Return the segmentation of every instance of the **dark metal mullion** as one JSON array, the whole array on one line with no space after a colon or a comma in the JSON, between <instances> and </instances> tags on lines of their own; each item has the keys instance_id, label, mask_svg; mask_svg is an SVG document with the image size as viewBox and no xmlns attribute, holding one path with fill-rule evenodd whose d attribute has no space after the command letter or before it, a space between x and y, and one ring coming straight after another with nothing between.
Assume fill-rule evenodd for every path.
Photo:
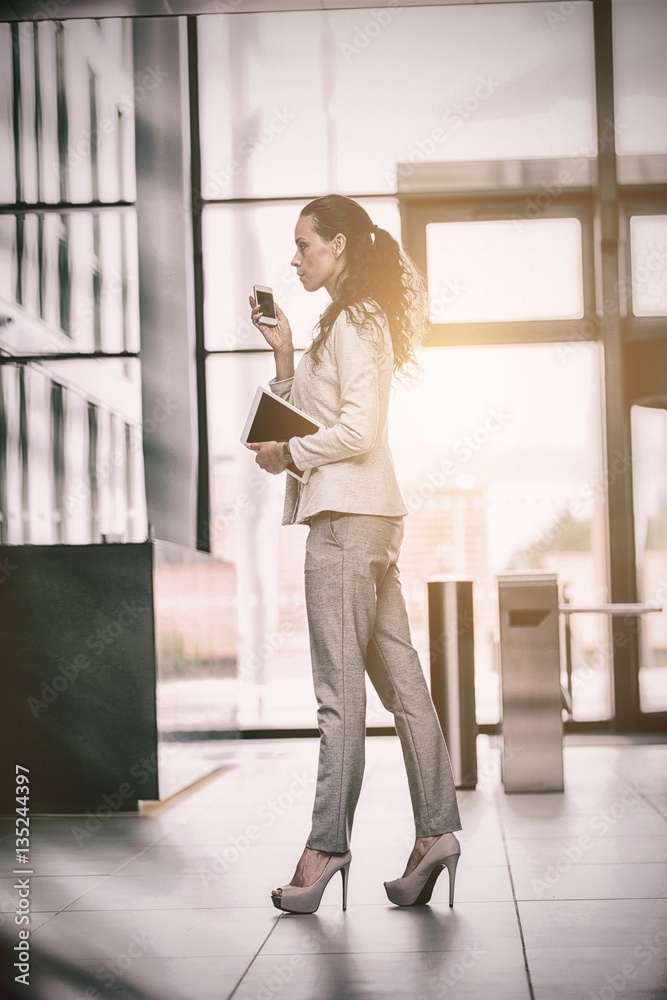
<instances>
[{"instance_id":1,"label":"dark metal mullion","mask_svg":"<svg viewBox=\"0 0 667 1000\"><path fill-rule=\"evenodd\" d=\"M225 349L206 349L205 352L206 357L223 355L244 354L262 354L271 355L273 352L271 348L229 348ZM307 348L295 348L295 354L305 351Z\"/></svg>"},{"instance_id":2,"label":"dark metal mullion","mask_svg":"<svg viewBox=\"0 0 667 1000\"><path fill-rule=\"evenodd\" d=\"M0 355L0 364L25 364L34 362L51 361L80 360L116 359L139 358L139 353L126 351L110 353L99 351L92 352L70 352L12 355L8 354Z\"/></svg>"},{"instance_id":3,"label":"dark metal mullion","mask_svg":"<svg viewBox=\"0 0 667 1000\"><path fill-rule=\"evenodd\" d=\"M308 202L322 196L318 194L308 195L284 195L248 197L240 197L213 199L205 199L199 194L198 199L204 207L215 205L258 204ZM399 192L387 192L385 193L369 193L353 194L346 196L356 200L398 200Z\"/></svg>"},{"instance_id":4,"label":"dark metal mullion","mask_svg":"<svg viewBox=\"0 0 667 1000\"><path fill-rule=\"evenodd\" d=\"M37 202L18 202L11 204L0 204L0 214L17 214L54 212L59 213L67 213L97 211L127 211L136 209L135 202L110 202L91 201L84 203L59 202L55 203Z\"/></svg>"},{"instance_id":5,"label":"dark metal mullion","mask_svg":"<svg viewBox=\"0 0 667 1000\"><path fill-rule=\"evenodd\" d=\"M202 551L211 552L210 487L205 339L202 210L201 200L198 194L202 185L199 94L198 23L196 16L187 16L188 75L191 209L193 254L195 349L195 370L196 374L198 446L196 513L197 523L197 548Z\"/></svg>"},{"instance_id":6,"label":"dark metal mullion","mask_svg":"<svg viewBox=\"0 0 667 1000\"><path fill-rule=\"evenodd\" d=\"M623 385L623 349L619 294L622 275L619 258L620 244L616 151L614 138L615 106L614 98L612 0L600 0L593 5L594 61L597 128L604 122L611 125L612 138L600 145L598 156L597 207L600 226L599 269L601 286L600 305L604 350L604 395L606 467L613 474L606 476L608 567L611 603L632 603L636 601L636 567L632 486L630 416ZM639 647L637 631L629 620L621 616L612 616L611 621L615 728L617 732L631 732L636 729L639 717ZM619 456L622 463L621 473L615 471Z\"/></svg>"}]
</instances>

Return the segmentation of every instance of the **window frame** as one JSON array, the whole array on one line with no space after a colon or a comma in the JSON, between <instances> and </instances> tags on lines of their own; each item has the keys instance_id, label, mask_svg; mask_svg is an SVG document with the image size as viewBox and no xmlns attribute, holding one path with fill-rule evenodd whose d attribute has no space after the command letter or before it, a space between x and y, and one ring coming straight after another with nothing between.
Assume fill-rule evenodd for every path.
<instances>
[{"instance_id":1,"label":"window frame","mask_svg":"<svg viewBox=\"0 0 667 1000\"><path fill-rule=\"evenodd\" d=\"M568 319L476 322L464 323L430 323L424 346L457 346L546 343L601 339L599 325L591 322L595 314L594 189L585 188L580 190L570 189L534 217L538 220L576 218L581 224L582 257L583 317ZM422 195L399 193L403 245L425 276L427 272L426 226L433 223L494 221L513 221L519 216L526 218L526 199L544 197L544 191L503 194L467 191L463 194L455 193Z\"/></svg>"}]
</instances>

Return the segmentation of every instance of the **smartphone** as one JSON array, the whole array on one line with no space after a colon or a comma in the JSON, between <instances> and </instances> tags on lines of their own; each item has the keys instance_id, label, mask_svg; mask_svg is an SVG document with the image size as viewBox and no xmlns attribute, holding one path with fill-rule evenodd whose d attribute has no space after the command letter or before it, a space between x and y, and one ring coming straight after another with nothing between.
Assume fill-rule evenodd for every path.
<instances>
[{"instance_id":1,"label":"smartphone","mask_svg":"<svg viewBox=\"0 0 667 1000\"><path fill-rule=\"evenodd\" d=\"M275 304L272 288L259 285L253 285L253 293L256 303L260 307L261 313L261 319L264 324L268 326L273 326L277 325L277 320Z\"/></svg>"}]
</instances>

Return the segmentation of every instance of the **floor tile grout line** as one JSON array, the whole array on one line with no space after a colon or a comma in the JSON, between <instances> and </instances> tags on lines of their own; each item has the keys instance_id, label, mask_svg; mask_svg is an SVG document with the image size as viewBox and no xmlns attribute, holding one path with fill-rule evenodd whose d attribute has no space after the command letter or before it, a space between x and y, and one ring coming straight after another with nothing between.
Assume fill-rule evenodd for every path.
<instances>
[{"instance_id":1,"label":"floor tile grout line","mask_svg":"<svg viewBox=\"0 0 667 1000\"><path fill-rule=\"evenodd\" d=\"M500 802L498 797L501 793L498 788L496 791L496 805L509 876L514 906L520 938L524 964L529 992L530 1000L535 1000L535 996L526 948L520 913L516 896L513 875L507 845L505 833L505 827Z\"/></svg>"},{"instance_id":2,"label":"floor tile grout line","mask_svg":"<svg viewBox=\"0 0 667 1000\"><path fill-rule=\"evenodd\" d=\"M283 916L281 914L275 921L256 953L252 957L249 963L231 992L227 996L226 1000L232 1000L245 978L267 942L275 930Z\"/></svg>"},{"instance_id":3,"label":"floor tile grout line","mask_svg":"<svg viewBox=\"0 0 667 1000\"><path fill-rule=\"evenodd\" d=\"M90 892L104 883L110 876L105 875L101 877L99 882L94 886L92 886L77 896L67 904L54 912L54 917L64 912L69 910L70 907L80 899L82 899ZM65 876L65 878L75 877L77 876ZM89 876L95 878L98 876ZM53 911L44 911L48 913ZM37 910L32 912L38 912Z\"/></svg>"},{"instance_id":4,"label":"floor tile grout line","mask_svg":"<svg viewBox=\"0 0 667 1000\"><path fill-rule=\"evenodd\" d=\"M648 796L640 790L632 780L626 777L625 780L630 788L655 812L667 823L667 816L659 807L654 804ZM664 834L660 834L657 836L664 836Z\"/></svg>"}]
</instances>

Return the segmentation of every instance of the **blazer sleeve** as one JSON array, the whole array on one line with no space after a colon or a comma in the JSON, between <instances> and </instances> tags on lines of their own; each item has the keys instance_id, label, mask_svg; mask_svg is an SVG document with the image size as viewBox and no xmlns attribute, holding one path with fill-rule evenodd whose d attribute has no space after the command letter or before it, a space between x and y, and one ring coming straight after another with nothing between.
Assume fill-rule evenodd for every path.
<instances>
[{"instance_id":1,"label":"blazer sleeve","mask_svg":"<svg viewBox=\"0 0 667 1000\"><path fill-rule=\"evenodd\" d=\"M272 392L280 397L284 400L289 402L291 394L293 381L293 376L286 379L279 380L274 378L269 381L269 385Z\"/></svg>"},{"instance_id":2,"label":"blazer sleeve","mask_svg":"<svg viewBox=\"0 0 667 1000\"><path fill-rule=\"evenodd\" d=\"M304 471L352 457L366 454L372 449L378 430L380 412L379 391L379 352L377 339L361 334L342 312L332 330L334 355L338 371L340 391L340 415L336 425L318 430L315 434L290 438L289 447L296 466Z\"/></svg>"}]
</instances>

